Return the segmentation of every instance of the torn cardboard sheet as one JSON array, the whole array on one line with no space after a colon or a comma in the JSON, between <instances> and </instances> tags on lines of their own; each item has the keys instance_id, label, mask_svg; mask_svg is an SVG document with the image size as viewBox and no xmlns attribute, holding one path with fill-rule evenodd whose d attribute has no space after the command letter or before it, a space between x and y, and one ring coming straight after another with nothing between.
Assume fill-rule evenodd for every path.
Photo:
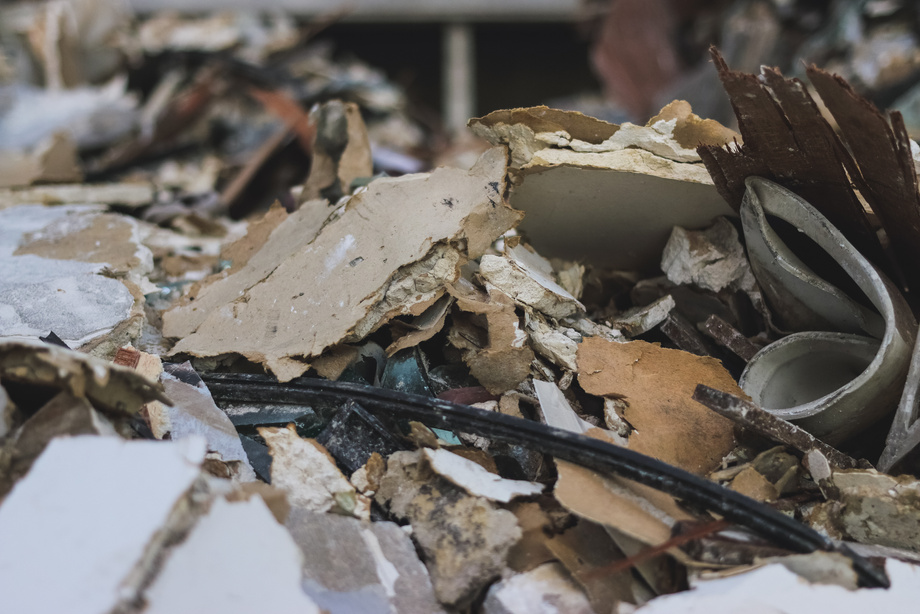
<instances>
[{"instance_id":1,"label":"torn cardboard sheet","mask_svg":"<svg viewBox=\"0 0 920 614\"><path fill-rule=\"evenodd\" d=\"M0 381L18 383L64 390L78 398L86 398L99 410L123 414L136 414L146 402L156 400L169 403L169 399L163 394L161 385L146 378L129 368L116 365L89 355L41 342L0 342Z\"/></svg>"},{"instance_id":2,"label":"torn cardboard sheet","mask_svg":"<svg viewBox=\"0 0 920 614\"><path fill-rule=\"evenodd\" d=\"M422 453L433 471L472 495L507 504L514 497L539 495L545 487L541 484L526 481L506 479L488 471L477 463L444 449L423 448Z\"/></svg>"},{"instance_id":3,"label":"torn cardboard sheet","mask_svg":"<svg viewBox=\"0 0 920 614\"><path fill-rule=\"evenodd\" d=\"M217 611L227 614L241 614L258 611L277 612L301 612L305 614L320 614L320 609L301 589L301 555L291 536L275 519L262 499L257 496L243 502L231 503L223 498L217 498L206 515L199 520L186 540L168 554L162 569L144 595L147 605L143 611L152 614Z\"/></svg>"},{"instance_id":4,"label":"torn cardboard sheet","mask_svg":"<svg viewBox=\"0 0 920 614\"><path fill-rule=\"evenodd\" d=\"M668 349L642 341L617 343L595 338L586 338L578 348L579 383L589 394L622 398L625 402L623 419L635 429L629 436L628 447L699 475L705 475L717 467L735 444L732 422L695 402L692 398L695 387L701 383L738 396L745 396L732 377L717 359L696 356L680 350Z\"/></svg>"},{"instance_id":5,"label":"torn cardboard sheet","mask_svg":"<svg viewBox=\"0 0 920 614\"><path fill-rule=\"evenodd\" d=\"M469 603L482 589L502 573L511 547L520 539L522 534L514 515L482 498L468 495L459 488L420 468L420 452L397 452L388 457L386 473L374 498L393 514L412 523L414 537L424 555L438 599L442 603L459 607Z\"/></svg>"},{"instance_id":6,"label":"torn cardboard sheet","mask_svg":"<svg viewBox=\"0 0 920 614\"><path fill-rule=\"evenodd\" d=\"M708 174L701 164L675 161L636 147L635 138L615 145L621 149L599 152L575 151L570 144L586 121L591 127L586 131L593 140L579 139L596 144L617 135L623 128L593 119L589 122L581 114L534 108L495 112L485 117L471 120L472 131L492 142L510 145L516 179L511 198L512 205L528 214L519 229L543 256L577 260L618 269L652 269L657 263L672 227L701 228L718 215L732 215L731 209L721 202ZM674 121L676 131L678 111L670 110L662 125ZM671 138L664 140L677 150L685 150L685 146ZM691 142L694 137L681 133L684 144ZM660 141L663 135L649 128L642 133L655 133ZM549 125L542 119L548 116L553 117Z\"/></svg>"},{"instance_id":7,"label":"torn cardboard sheet","mask_svg":"<svg viewBox=\"0 0 920 614\"><path fill-rule=\"evenodd\" d=\"M172 443L141 441L128 442L114 437L79 436L52 440L26 477L19 481L0 507L0 588L6 609L19 612L66 612L93 614L112 611L136 601L139 591L154 572L153 560L161 554L164 542L181 534L191 521L188 494L198 478L205 451L204 440L193 439ZM52 577L55 590L35 590L47 584Z\"/></svg>"},{"instance_id":8,"label":"torn cardboard sheet","mask_svg":"<svg viewBox=\"0 0 920 614\"><path fill-rule=\"evenodd\" d=\"M337 467L334 461L325 449L313 440L301 438L292 424L286 428L262 427L259 432L266 442L272 455L271 476L272 485L287 492L291 505L318 512L333 511L349 515L361 512L358 493Z\"/></svg>"},{"instance_id":9,"label":"torn cardboard sheet","mask_svg":"<svg viewBox=\"0 0 920 614\"><path fill-rule=\"evenodd\" d=\"M478 258L498 236L516 223L520 215L505 204L505 149L496 147L485 153L470 172L442 168L429 174L378 180L350 199L341 216L320 229L321 223L302 228L296 212L278 226L264 247L239 272L204 286L196 298L164 314L164 335L182 338L173 351L202 357L237 354L264 365L284 382L307 371L309 360L334 344L359 340L396 315L418 313L443 294L444 285L458 279L460 265L468 258Z\"/></svg>"},{"instance_id":10,"label":"torn cardboard sheet","mask_svg":"<svg viewBox=\"0 0 920 614\"><path fill-rule=\"evenodd\" d=\"M221 461L229 466L231 475L241 481L254 481L256 477L243 448L236 430L229 417L216 406L208 389L188 362L178 365L168 365L160 377L165 393L174 404L168 408L170 436L174 441L194 435L203 436L207 442L208 451L219 453Z\"/></svg>"},{"instance_id":11,"label":"torn cardboard sheet","mask_svg":"<svg viewBox=\"0 0 920 614\"><path fill-rule=\"evenodd\" d=\"M39 337L53 331L72 348L99 343L104 336L125 343L139 336L144 320L142 292L138 286L153 266L152 253L140 243L138 222L125 216L101 213L93 206L50 207L23 205L0 210L0 336ZM120 280L103 274L107 270L124 278Z\"/></svg>"},{"instance_id":12,"label":"torn cardboard sheet","mask_svg":"<svg viewBox=\"0 0 920 614\"><path fill-rule=\"evenodd\" d=\"M408 533L393 522L363 523L356 519L333 514L319 514L295 507L285 524L303 553L303 589L325 610L331 612L356 611L346 609L349 603L363 612L390 611L411 614L433 614L443 612L435 597L428 571L419 559Z\"/></svg>"}]
</instances>

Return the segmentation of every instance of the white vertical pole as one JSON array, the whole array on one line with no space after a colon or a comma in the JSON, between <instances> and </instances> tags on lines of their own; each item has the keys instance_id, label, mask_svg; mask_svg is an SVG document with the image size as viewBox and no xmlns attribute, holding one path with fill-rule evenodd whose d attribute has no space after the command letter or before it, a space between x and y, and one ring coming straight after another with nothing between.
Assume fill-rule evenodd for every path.
<instances>
[{"instance_id":1,"label":"white vertical pole","mask_svg":"<svg viewBox=\"0 0 920 614\"><path fill-rule=\"evenodd\" d=\"M466 131L466 123L475 113L475 49L474 30L472 24L460 22L446 24L442 36L443 45L442 80L443 114L446 127L451 137Z\"/></svg>"}]
</instances>

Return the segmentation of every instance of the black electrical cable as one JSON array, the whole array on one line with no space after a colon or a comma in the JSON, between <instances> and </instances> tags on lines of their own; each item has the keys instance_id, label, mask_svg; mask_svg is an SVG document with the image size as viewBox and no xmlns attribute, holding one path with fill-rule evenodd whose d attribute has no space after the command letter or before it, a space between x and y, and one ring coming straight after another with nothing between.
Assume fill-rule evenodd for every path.
<instances>
[{"instance_id":1,"label":"black electrical cable","mask_svg":"<svg viewBox=\"0 0 920 614\"><path fill-rule=\"evenodd\" d=\"M532 421L433 398L359 384L310 378L302 378L282 384L264 374L200 374L216 400L308 404L318 398L356 401L370 411L418 421L434 427L465 432L508 443L524 445L543 453L601 472L610 472L656 489L721 516L791 550L805 553L819 550L840 552L849 558L862 586L887 588L890 584L885 572L854 552L844 544L838 544L803 524L757 501L688 472L645 455L602 441Z\"/></svg>"}]
</instances>

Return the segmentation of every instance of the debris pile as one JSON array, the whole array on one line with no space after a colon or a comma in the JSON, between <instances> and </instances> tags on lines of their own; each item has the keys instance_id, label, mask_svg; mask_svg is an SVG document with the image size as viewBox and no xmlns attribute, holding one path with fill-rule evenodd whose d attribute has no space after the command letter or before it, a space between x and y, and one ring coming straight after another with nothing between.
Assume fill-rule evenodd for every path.
<instances>
[{"instance_id":1,"label":"debris pile","mask_svg":"<svg viewBox=\"0 0 920 614\"><path fill-rule=\"evenodd\" d=\"M732 70L714 49L715 66L736 111L740 134L675 101L641 127L543 107L497 111L470 121L471 132L488 142L472 168L394 168L371 152L388 151L379 122L408 122L396 91L366 72L293 52L305 35L282 21L251 23L224 16L190 19L160 16L130 26L158 81L141 101L114 86L85 85L130 46L80 46L88 35L52 28L55 3L21 13L14 26L32 34L31 59L70 90L14 90L0 130L17 165L0 197L0 602L7 611L139 612L654 612L757 609L862 611L916 602L920 570L917 395L920 379L915 283L920 207L913 143L897 113L884 116L840 79L813 66L807 72L836 126L832 126L804 85L765 68L759 77ZM57 126L26 121L48 96L83 96L83 114ZM311 170L271 195L267 172L300 167L308 156ZM223 54L219 62L163 63L176 50ZM251 73L257 62L292 76L291 82ZM232 134L207 154L215 121ZM269 195L278 200L265 211L252 203ZM79 132L97 117L109 129ZM238 171L221 191L218 176Z\"/></svg>"}]
</instances>

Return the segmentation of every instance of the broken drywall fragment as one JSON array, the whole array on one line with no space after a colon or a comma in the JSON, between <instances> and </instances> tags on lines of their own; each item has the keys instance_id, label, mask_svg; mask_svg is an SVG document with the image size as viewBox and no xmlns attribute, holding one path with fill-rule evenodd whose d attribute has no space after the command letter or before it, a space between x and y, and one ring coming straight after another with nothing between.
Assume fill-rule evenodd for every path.
<instances>
[{"instance_id":1,"label":"broken drywall fragment","mask_svg":"<svg viewBox=\"0 0 920 614\"><path fill-rule=\"evenodd\" d=\"M39 204L50 205L82 205L89 204L118 205L122 207L135 208L151 204L154 199L154 188L151 183L126 183L47 185L25 188L0 190L0 209L17 205Z\"/></svg>"},{"instance_id":2,"label":"broken drywall fragment","mask_svg":"<svg viewBox=\"0 0 920 614\"><path fill-rule=\"evenodd\" d=\"M568 402L559 387L554 383L534 379L533 384L545 422L550 426L581 434L595 427L577 415Z\"/></svg>"},{"instance_id":3,"label":"broken drywall fragment","mask_svg":"<svg viewBox=\"0 0 920 614\"><path fill-rule=\"evenodd\" d=\"M361 603L361 612L369 612L375 605L380 611L413 614L437 613L443 611L436 600L428 572L419 559L409 535L393 522L364 523L356 519L332 514L320 514L295 507L287 520L286 526L301 550L303 557L303 589L323 608L333 613L347 611L344 604L357 601Z\"/></svg>"},{"instance_id":4,"label":"broken drywall fragment","mask_svg":"<svg viewBox=\"0 0 920 614\"><path fill-rule=\"evenodd\" d=\"M315 207L303 207L278 225L263 248L240 271L203 286L197 296L164 314L164 336L183 337L172 351L205 357L238 354L265 365L284 382L304 373L310 359L336 343L358 341L391 318L425 308L444 293L444 284L457 280L460 265L468 258L478 258L499 235L516 223L520 215L504 203L506 154L502 147L488 150L470 172L442 168L431 173L376 180L350 199L340 217L322 226L325 217L307 228L297 227L298 220Z\"/></svg>"},{"instance_id":5,"label":"broken drywall fragment","mask_svg":"<svg viewBox=\"0 0 920 614\"><path fill-rule=\"evenodd\" d=\"M554 327L549 324L544 316L530 309L525 309L525 327L534 350L553 364L572 372L577 370L576 358L578 343L582 339L582 335L573 329L565 326Z\"/></svg>"},{"instance_id":6,"label":"broken drywall fragment","mask_svg":"<svg viewBox=\"0 0 920 614\"><path fill-rule=\"evenodd\" d=\"M76 397L86 397L97 409L122 414L136 414L146 402L158 400L169 404L169 400L162 392L162 386L147 379L129 368L116 365L85 354L57 346L33 341L0 341L0 381L46 387L67 391Z\"/></svg>"},{"instance_id":7,"label":"broken drywall fragment","mask_svg":"<svg viewBox=\"0 0 920 614\"><path fill-rule=\"evenodd\" d=\"M531 307L551 317L562 318L584 310L584 306L554 280L551 264L527 246L520 244L516 247L507 249L505 257L488 255L483 256L480 262L480 275L488 282L518 302Z\"/></svg>"},{"instance_id":8,"label":"broken drywall fragment","mask_svg":"<svg viewBox=\"0 0 920 614\"><path fill-rule=\"evenodd\" d=\"M188 362L177 365L170 363L160 377L165 393L174 404L168 409L170 435L173 440L183 439L192 435L200 435L206 439L208 450L219 454L222 462L229 466L231 475L242 481L254 481L256 477L233 424L228 416L216 406L207 387Z\"/></svg>"},{"instance_id":9,"label":"broken drywall fragment","mask_svg":"<svg viewBox=\"0 0 920 614\"><path fill-rule=\"evenodd\" d=\"M831 611L846 614L859 614L876 611L910 611L920 597L920 567L889 558L886 562L886 570L893 586L887 590L864 588L853 591L836 585L811 584L782 565L775 563L735 576L698 582L688 591L656 598L634 611L638 614L682 614L690 611L714 613L745 612L782 612L790 614L811 614L816 611Z\"/></svg>"},{"instance_id":10,"label":"broken drywall fragment","mask_svg":"<svg viewBox=\"0 0 920 614\"><path fill-rule=\"evenodd\" d=\"M734 380L717 359L696 356L679 350L667 349L642 341L617 343L595 338L585 338L578 350L579 384L591 395L621 397L625 402L624 419L635 429L629 436L628 447L702 476L716 468L735 443L732 422L695 402L691 397L697 385L702 383L739 396L745 396Z\"/></svg>"},{"instance_id":11,"label":"broken drywall fragment","mask_svg":"<svg viewBox=\"0 0 920 614\"><path fill-rule=\"evenodd\" d=\"M871 470L847 470L832 470L830 480L834 488L837 499L820 504L812 514L812 519L823 519L830 530L841 534L844 538L861 543L903 548L920 553L920 513L915 502L920 498L920 481L909 475L894 477Z\"/></svg>"},{"instance_id":12,"label":"broken drywall fragment","mask_svg":"<svg viewBox=\"0 0 920 614\"><path fill-rule=\"evenodd\" d=\"M444 449L423 448L422 452L433 471L472 495L507 504L513 497L539 495L544 490L544 485L526 481L506 479L488 471L477 463Z\"/></svg>"},{"instance_id":13,"label":"broken drywall fragment","mask_svg":"<svg viewBox=\"0 0 920 614\"><path fill-rule=\"evenodd\" d=\"M449 482L421 470L419 452L397 452L389 457L386 473L374 498L397 517L408 521L412 525L413 535L425 558L438 600L445 604L460 607L470 602L481 589L502 573L510 549L522 536L514 514L496 506L483 498L470 496Z\"/></svg>"},{"instance_id":14,"label":"broken drywall fragment","mask_svg":"<svg viewBox=\"0 0 920 614\"><path fill-rule=\"evenodd\" d=\"M493 394L500 394L514 388L529 375L534 353L527 344L527 336L521 328L513 300L499 290L491 289L486 293L464 280L448 286L448 292L456 299L456 309L466 313L455 313L452 317L453 325L448 336L450 343L462 351L464 360L474 378ZM486 329L481 326L482 318L476 316L485 316Z\"/></svg>"},{"instance_id":15,"label":"broken drywall fragment","mask_svg":"<svg viewBox=\"0 0 920 614\"><path fill-rule=\"evenodd\" d=\"M68 134L59 132L45 138L28 151L0 149L0 187L27 186L37 182L80 181L83 177L75 144ZM3 189L0 193L0 209L4 206Z\"/></svg>"},{"instance_id":16,"label":"broken drywall fragment","mask_svg":"<svg viewBox=\"0 0 920 614\"><path fill-rule=\"evenodd\" d=\"M543 614L591 614L595 611L584 592L569 576L562 565L552 561L530 571L513 576L490 587L482 607L483 614L530 614L536 612Z\"/></svg>"},{"instance_id":17,"label":"broken drywall fragment","mask_svg":"<svg viewBox=\"0 0 920 614\"><path fill-rule=\"evenodd\" d=\"M734 225L723 217L719 217L711 227L700 231L691 231L675 226L661 256L661 269L673 284L694 284L709 291L718 292L725 288L750 289L754 287L755 281Z\"/></svg>"},{"instance_id":18,"label":"broken drywall fragment","mask_svg":"<svg viewBox=\"0 0 920 614\"><path fill-rule=\"evenodd\" d=\"M34 462L53 438L88 434L114 436L118 435L110 421L94 409L85 398L77 398L66 391L62 391L45 404L22 425L0 449L0 500L6 495L16 481L26 475Z\"/></svg>"},{"instance_id":19,"label":"broken drywall fragment","mask_svg":"<svg viewBox=\"0 0 920 614\"><path fill-rule=\"evenodd\" d=\"M137 222L126 217L107 214L100 227L98 206L50 207L22 205L0 210L0 337L39 337L53 330L71 347L79 347L112 335L117 326L128 336L136 338L145 319L142 307L143 297L134 282L124 283L101 274L110 263L124 276L130 271L136 281L152 267L152 255L139 243ZM108 232L113 231L120 240L113 241Z\"/></svg>"},{"instance_id":20,"label":"broken drywall fragment","mask_svg":"<svg viewBox=\"0 0 920 614\"><path fill-rule=\"evenodd\" d=\"M196 438L174 443L124 440L111 437L79 436L52 440L26 477L18 482L0 508L0 588L5 609L18 612L63 612L99 614L133 602L153 570L150 563L160 554L163 543L188 524L189 506L181 504L200 475L200 466L205 454L204 441ZM54 590L37 590L46 585L53 579Z\"/></svg>"},{"instance_id":21,"label":"broken drywall fragment","mask_svg":"<svg viewBox=\"0 0 920 614\"><path fill-rule=\"evenodd\" d=\"M645 306L633 308L615 316L611 322L612 326L630 337L635 337L643 334L662 324L677 305L672 296L668 294Z\"/></svg>"},{"instance_id":22,"label":"broken drywall fragment","mask_svg":"<svg viewBox=\"0 0 920 614\"><path fill-rule=\"evenodd\" d=\"M160 382L160 377L163 372L162 362L158 356L137 350L129 345L118 350L113 360L114 364L127 367L133 369L151 381ZM153 435L157 439L163 439L171 430L169 419L169 409L160 401L156 400L147 402L141 410L141 415L145 417Z\"/></svg>"},{"instance_id":23,"label":"broken drywall fragment","mask_svg":"<svg viewBox=\"0 0 920 614\"><path fill-rule=\"evenodd\" d=\"M267 444L272 457L271 474L271 484L287 492L291 505L319 512L335 511L346 514L354 514L358 504L357 493L322 446L312 440L300 438L292 424L285 428L265 427L257 429Z\"/></svg>"},{"instance_id":24,"label":"broken drywall fragment","mask_svg":"<svg viewBox=\"0 0 920 614\"><path fill-rule=\"evenodd\" d=\"M731 210L719 197L708 174L699 164L675 161L641 149L623 149L598 153L573 151L569 147L574 139L593 145L615 137L621 127L578 114L539 108L497 112L471 121L472 131L493 143L509 144L516 182L511 198L512 205L527 212L521 228L541 254L621 269L651 269L656 264L673 225L691 228L706 226L718 215L731 215ZM682 110L666 108L659 118L662 127L676 121L673 131L681 150L695 146L693 128L688 129L689 136L680 133ZM702 142L719 146L732 139L725 133L721 138L707 125L711 137ZM642 128L643 132L656 132L651 128ZM692 126L692 119L683 123Z\"/></svg>"},{"instance_id":25,"label":"broken drywall fragment","mask_svg":"<svg viewBox=\"0 0 920 614\"><path fill-rule=\"evenodd\" d=\"M309 114L316 127L310 173L301 193L300 202L316 199L324 199L334 203L344 195L350 194L352 182L356 179L373 176L373 163L369 138L359 105L353 102L343 102L339 100L332 100L321 104Z\"/></svg>"},{"instance_id":26,"label":"broken drywall fragment","mask_svg":"<svg viewBox=\"0 0 920 614\"><path fill-rule=\"evenodd\" d=\"M606 267L621 269L650 269L656 266L673 225L696 229L708 225L715 216L733 214L718 195L705 169L697 165L671 161L637 148L605 153L580 153L559 149L546 149L537 153L529 164L521 169L522 181L512 192L511 203L528 214L520 229L544 256L579 260Z\"/></svg>"},{"instance_id":27,"label":"broken drywall fragment","mask_svg":"<svg viewBox=\"0 0 920 614\"><path fill-rule=\"evenodd\" d=\"M143 612L151 614L170 614L184 612L219 612L226 614L256 612L301 612L305 614L320 614L320 609L301 589L301 556L292 538L276 520L260 497L252 497L248 501L233 503L217 497L206 515L200 519L186 540L168 554L162 569L144 595L147 605Z\"/></svg>"},{"instance_id":28,"label":"broken drywall fragment","mask_svg":"<svg viewBox=\"0 0 920 614\"><path fill-rule=\"evenodd\" d=\"M619 131L619 126L576 112L553 109L545 106L533 107L494 111L483 117L470 119L469 124L472 132L495 145L501 144L508 145L511 152L512 167L517 168L529 162L535 152L557 142L565 143L574 138L589 143L601 143Z\"/></svg>"}]
</instances>

